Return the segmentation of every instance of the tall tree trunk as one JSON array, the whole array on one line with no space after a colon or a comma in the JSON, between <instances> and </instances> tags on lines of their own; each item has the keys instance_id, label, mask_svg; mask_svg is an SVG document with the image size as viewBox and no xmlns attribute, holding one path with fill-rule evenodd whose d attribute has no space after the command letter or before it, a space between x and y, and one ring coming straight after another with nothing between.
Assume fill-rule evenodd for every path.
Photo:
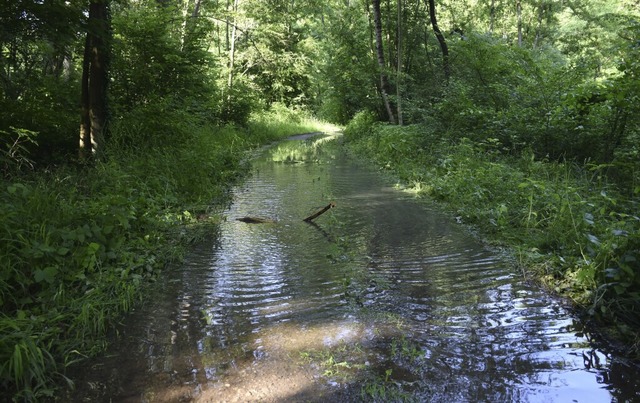
<instances>
[{"instance_id":1,"label":"tall tree trunk","mask_svg":"<svg viewBox=\"0 0 640 403\"><path fill-rule=\"evenodd\" d=\"M230 48L230 31L231 23L229 17L229 16L226 17L225 34L226 45L225 49L227 52ZM230 9L231 5L231 1L227 0L226 3L226 8L227 12Z\"/></svg>"},{"instance_id":2,"label":"tall tree trunk","mask_svg":"<svg viewBox=\"0 0 640 403\"><path fill-rule=\"evenodd\" d=\"M186 0L182 6L182 24L181 39L181 43L180 50L184 51L186 43L188 39L188 32L193 21L190 17L190 11L193 6L193 0Z\"/></svg>"},{"instance_id":3,"label":"tall tree trunk","mask_svg":"<svg viewBox=\"0 0 640 403\"><path fill-rule=\"evenodd\" d=\"M198 23L197 20L199 16L201 5L201 0L189 0L185 2L183 12L183 16L182 37L181 50L185 51L190 44L193 35Z\"/></svg>"},{"instance_id":4,"label":"tall tree trunk","mask_svg":"<svg viewBox=\"0 0 640 403\"><path fill-rule=\"evenodd\" d=\"M79 145L79 155L80 159L87 159L91 154L91 131L90 108L89 85L89 73L91 54L91 36L87 33L85 40L84 54L82 66L81 87L81 119Z\"/></svg>"},{"instance_id":5,"label":"tall tree trunk","mask_svg":"<svg viewBox=\"0 0 640 403\"><path fill-rule=\"evenodd\" d=\"M449 56L448 47L445 39L437 23L436 13L435 2L434 0L428 0L429 14L432 27L441 49L443 58L443 70L446 82L448 83L450 76L450 71Z\"/></svg>"},{"instance_id":6,"label":"tall tree trunk","mask_svg":"<svg viewBox=\"0 0 640 403\"><path fill-rule=\"evenodd\" d=\"M80 135L80 149L79 154L82 159L91 156L99 159L103 151L105 129L107 117L107 100L106 96L108 81L107 72L110 30L109 17L109 0L92 0L90 4L82 77L82 111Z\"/></svg>"},{"instance_id":7,"label":"tall tree trunk","mask_svg":"<svg viewBox=\"0 0 640 403\"><path fill-rule=\"evenodd\" d=\"M385 72L386 68L384 58L384 52L382 38L382 26L380 6L380 0L373 0L373 6L374 20L376 44L376 51L378 64L380 71L380 81L381 87L380 89L382 98L388 115L388 119L390 123L395 124L396 120L389 99L389 92L390 85L387 76Z\"/></svg>"},{"instance_id":8,"label":"tall tree trunk","mask_svg":"<svg viewBox=\"0 0 640 403\"><path fill-rule=\"evenodd\" d=\"M493 33L494 29L495 11L495 0L491 0L490 11L490 18L489 33Z\"/></svg>"},{"instance_id":9,"label":"tall tree trunk","mask_svg":"<svg viewBox=\"0 0 640 403\"><path fill-rule=\"evenodd\" d=\"M543 19L545 11L546 6L544 2L541 2L538 9L537 24L536 34L534 40L533 47L535 50L538 46L539 42L542 37L542 31Z\"/></svg>"},{"instance_id":10,"label":"tall tree trunk","mask_svg":"<svg viewBox=\"0 0 640 403\"><path fill-rule=\"evenodd\" d=\"M393 50L394 46L392 44L393 39L391 34L392 32L391 22L392 12L390 4L390 0L386 0L385 3L386 12L385 13L386 16L385 21L385 28L383 29L383 33L386 33L387 52L387 60L388 64L387 69L391 71L394 67L395 59ZM382 12L381 15L382 18Z\"/></svg>"},{"instance_id":11,"label":"tall tree trunk","mask_svg":"<svg viewBox=\"0 0 640 403\"><path fill-rule=\"evenodd\" d=\"M398 125L403 126L402 100L401 93L402 69L402 0L397 0L397 54L396 71L397 75L396 78L396 106L398 122Z\"/></svg>"},{"instance_id":12,"label":"tall tree trunk","mask_svg":"<svg viewBox=\"0 0 640 403\"><path fill-rule=\"evenodd\" d=\"M234 24L232 28L230 45L229 54L228 72L227 89L230 94L233 86L233 73L235 65L235 43L236 41L237 27L234 20Z\"/></svg>"},{"instance_id":13,"label":"tall tree trunk","mask_svg":"<svg viewBox=\"0 0 640 403\"><path fill-rule=\"evenodd\" d=\"M231 26L231 32L229 46L229 59L228 66L227 89L227 107L230 107L230 103L232 102L232 95L234 74L235 62L235 48L237 32L237 19L236 17L238 9L238 0L233 0L233 7L232 11L233 15L233 22Z\"/></svg>"},{"instance_id":14,"label":"tall tree trunk","mask_svg":"<svg viewBox=\"0 0 640 403\"><path fill-rule=\"evenodd\" d=\"M201 0L196 0L194 10L193 8L192 16L194 19L199 17L199 15L201 4Z\"/></svg>"},{"instance_id":15,"label":"tall tree trunk","mask_svg":"<svg viewBox=\"0 0 640 403\"><path fill-rule=\"evenodd\" d=\"M522 9L521 0L517 0L516 3L517 26L518 46L521 47L522 45L523 40L522 29Z\"/></svg>"}]
</instances>

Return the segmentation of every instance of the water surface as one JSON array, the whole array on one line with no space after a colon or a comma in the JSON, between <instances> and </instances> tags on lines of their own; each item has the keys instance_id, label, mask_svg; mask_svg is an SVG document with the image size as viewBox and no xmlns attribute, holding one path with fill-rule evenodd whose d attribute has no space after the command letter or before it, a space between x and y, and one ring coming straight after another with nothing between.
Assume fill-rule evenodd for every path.
<instances>
[{"instance_id":1,"label":"water surface","mask_svg":"<svg viewBox=\"0 0 640 403\"><path fill-rule=\"evenodd\" d=\"M524 280L513 264L483 246L443 213L395 187L392 182L346 155L338 140L317 148L318 139L296 138L266 150L253 162L253 175L237 189L216 238L197 246L182 266L168 273L147 303L130 318L120 340L105 358L93 362L78 382L77 401L128 401L132 402L181 401L389 401L398 400L431 401L607 402L640 400L638 370L593 347L581 327L560 302ZM337 206L308 224L301 219L332 201ZM246 215L274 219L276 223L248 224L235 220Z\"/></svg>"}]
</instances>

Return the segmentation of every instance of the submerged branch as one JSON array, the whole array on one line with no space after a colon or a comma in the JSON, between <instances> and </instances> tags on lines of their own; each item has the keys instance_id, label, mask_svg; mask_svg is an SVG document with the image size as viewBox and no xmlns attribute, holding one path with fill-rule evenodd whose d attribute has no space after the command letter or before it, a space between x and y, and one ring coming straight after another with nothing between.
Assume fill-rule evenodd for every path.
<instances>
[{"instance_id":1,"label":"submerged branch","mask_svg":"<svg viewBox=\"0 0 640 403\"><path fill-rule=\"evenodd\" d=\"M278 222L273 219L248 216L244 216L246 217L236 218L237 221L239 221L251 224L274 223ZM310 223L314 219L321 215L330 209L336 206L335 202L331 202L331 203L317 211L313 214L303 219L303 221Z\"/></svg>"},{"instance_id":2,"label":"submerged branch","mask_svg":"<svg viewBox=\"0 0 640 403\"><path fill-rule=\"evenodd\" d=\"M308 222L309 222L316 218L330 209L336 206L334 202L331 202L331 203L319 210L315 213L305 218L303 221Z\"/></svg>"}]
</instances>

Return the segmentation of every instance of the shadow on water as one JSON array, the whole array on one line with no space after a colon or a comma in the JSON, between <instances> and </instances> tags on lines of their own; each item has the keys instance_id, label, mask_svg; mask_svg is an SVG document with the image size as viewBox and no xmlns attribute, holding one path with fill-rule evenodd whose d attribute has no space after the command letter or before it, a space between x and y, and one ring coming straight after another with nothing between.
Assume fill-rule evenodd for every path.
<instances>
[{"instance_id":1,"label":"shadow on water","mask_svg":"<svg viewBox=\"0 0 640 403\"><path fill-rule=\"evenodd\" d=\"M441 213L395 188L373 171L348 158L337 141L327 143L315 137L290 140L268 150L254 161L254 175L234 192L234 201L219 229L219 237L196 247L182 266L168 273L142 307L129 318L125 328L106 356L86 364L69 399L76 401L162 402L195 401L226 402L263 401L567 401L588 402L628 401L640 399L639 370L593 347L578 324L559 302L524 281L509 263L484 248ZM309 224L301 219L333 200L338 206ZM276 223L248 224L234 220L247 215L275 219Z\"/></svg>"}]
</instances>

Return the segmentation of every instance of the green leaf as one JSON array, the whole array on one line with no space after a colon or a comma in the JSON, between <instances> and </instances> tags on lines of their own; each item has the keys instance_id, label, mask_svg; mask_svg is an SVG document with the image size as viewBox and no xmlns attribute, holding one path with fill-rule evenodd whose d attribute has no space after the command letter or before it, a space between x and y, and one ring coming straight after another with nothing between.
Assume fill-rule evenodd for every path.
<instances>
[{"instance_id":1,"label":"green leaf","mask_svg":"<svg viewBox=\"0 0 640 403\"><path fill-rule=\"evenodd\" d=\"M91 255L95 255L100 248L100 244L93 242L91 242L87 247L87 253Z\"/></svg>"},{"instance_id":2,"label":"green leaf","mask_svg":"<svg viewBox=\"0 0 640 403\"><path fill-rule=\"evenodd\" d=\"M64 256L65 255L69 252L70 249L65 247L59 247L57 251L58 255Z\"/></svg>"},{"instance_id":3,"label":"green leaf","mask_svg":"<svg viewBox=\"0 0 640 403\"><path fill-rule=\"evenodd\" d=\"M592 242L594 244L599 246L601 243L599 239L596 236L591 234L588 234L586 235L590 242Z\"/></svg>"},{"instance_id":4,"label":"green leaf","mask_svg":"<svg viewBox=\"0 0 640 403\"><path fill-rule=\"evenodd\" d=\"M55 267L48 267L42 270L40 269L36 269L34 275L35 281L38 283L44 281L50 284L55 280L55 277L59 270Z\"/></svg>"},{"instance_id":5,"label":"green leaf","mask_svg":"<svg viewBox=\"0 0 640 403\"><path fill-rule=\"evenodd\" d=\"M594 224L594 219L593 215L589 213L585 213L583 219L584 217L584 220L587 224L592 225Z\"/></svg>"}]
</instances>

